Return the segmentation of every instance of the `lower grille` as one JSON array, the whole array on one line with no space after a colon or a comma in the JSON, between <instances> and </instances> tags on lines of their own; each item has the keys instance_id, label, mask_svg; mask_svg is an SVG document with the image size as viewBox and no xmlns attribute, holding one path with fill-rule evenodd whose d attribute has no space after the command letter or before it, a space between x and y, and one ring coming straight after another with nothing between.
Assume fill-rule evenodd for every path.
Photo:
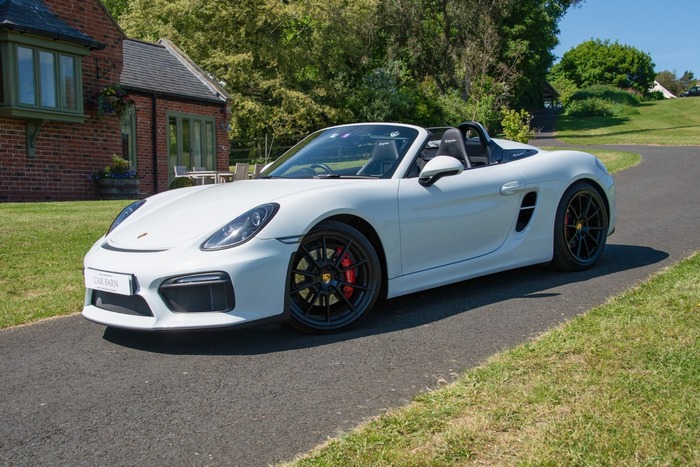
<instances>
[{"instance_id":1,"label":"lower grille","mask_svg":"<svg viewBox=\"0 0 700 467\"><path fill-rule=\"evenodd\" d=\"M136 295L127 296L103 291L93 290L92 295L91 304L99 308L113 312L123 314L139 316L147 316L152 317L153 313L143 297Z\"/></svg>"},{"instance_id":2,"label":"lower grille","mask_svg":"<svg viewBox=\"0 0 700 467\"><path fill-rule=\"evenodd\" d=\"M171 278L162 284L159 291L162 298L171 311L181 313L214 312L224 312L231 311L235 305L233 287L230 277L223 272L208 273Z\"/></svg>"}]
</instances>

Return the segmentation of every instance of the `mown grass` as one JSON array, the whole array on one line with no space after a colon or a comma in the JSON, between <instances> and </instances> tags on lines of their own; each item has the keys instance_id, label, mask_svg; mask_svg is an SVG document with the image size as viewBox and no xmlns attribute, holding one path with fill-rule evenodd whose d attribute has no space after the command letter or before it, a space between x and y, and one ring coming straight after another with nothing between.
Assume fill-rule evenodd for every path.
<instances>
[{"instance_id":1,"label":"mown grass","mask_svg":"<svg viewBox=\"0 0 700 467\"><path fill-rule=\"evenodd\" d=\"M556 125L556 138L573 145L604 145L609 144L695 146L700 146L700 98L680 98L644 103L636 108L640 114L623 117L601 117L581 118L562 115L558 119Z\"/></svg>"},{"instance_id":2,"label":"mown grass","mask_svg":"<svg viewBox=\"0 0 700 467\"><path fill-rule=\"evenodd\" d=\"M351 465L358 466L553 465L700 465L700 299L700 255L696 254L638 287L545 334L535 341L495 356L482 366L468 372L457 382L444 388L419 395L411 405L390 412L346 435L333 440L291 464L299 466Z\"/></svg>"},{"instance_id":3,"label":"mown grass","mask_svg":"<svg viewBox=\"0 0 700 467\"><path fill-rule=\"evenodd\" d=\"M0 288L0 328L26 323L48 317L71 314L81 310L84 296L84 286L82 272L82 258L93 243L105 232L116 215L129 201L97 201L91 202L33 203L0 203Z\"/></svg>"},{"instance_id":4,"label":"mown grass","mask_svg":"<svg viewBox=\"0 0 700 467\"><path fill-rule=\"evenodd\" d=\"M627 168L637 165L641 160L641 154L625 151L579 147L567 147L566 150L574 150L588 152L594 155L603 162L610 173L614 173ZM546 148L544 149L557 150L563 149L559 147L554 147L550 148Z\"/></svg>"}]
</instances>

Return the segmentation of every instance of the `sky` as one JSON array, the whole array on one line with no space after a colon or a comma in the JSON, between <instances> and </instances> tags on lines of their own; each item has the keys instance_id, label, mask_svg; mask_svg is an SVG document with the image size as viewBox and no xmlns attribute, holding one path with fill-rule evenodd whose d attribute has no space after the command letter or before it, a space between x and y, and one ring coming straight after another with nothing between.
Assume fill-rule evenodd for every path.
<instances>
[{"instance_id":1,"label":"sky","mask_svg":"<svg viewBox=\"0 0 700 467\"><path fill-rule=\"evenodd\" d=\"M633 47L650 55L655 65L656 72L667 70L675 71L678 78L686 71L692 71L696 77L700 77L700 0L584 0L581 6L569 9L559 24L559 45L553 50L558 62L562 55L583 42L593 39L608 40Z\"/></svg>"}]
</instances>

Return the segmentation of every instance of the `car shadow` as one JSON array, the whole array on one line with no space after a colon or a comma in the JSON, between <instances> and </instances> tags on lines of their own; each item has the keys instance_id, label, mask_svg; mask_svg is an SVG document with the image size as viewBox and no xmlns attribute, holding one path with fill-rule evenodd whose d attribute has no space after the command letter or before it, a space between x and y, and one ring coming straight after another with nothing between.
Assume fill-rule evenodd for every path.
<instances>
[{"instance_id":1,"label":"car shadow","mask_svg":"<svg viewBox=\"0 0 700 467\"><path fill-rule=\"evenodd\" d=\"M556 287L646 266L660 262L668 257L667 253L647 247L609 244L600 262L590 270L574 273L564 273L541 266L527 267L469 280L392 299L379 301L370 316L358 326L343 332L327 335L310 335L297 331L286 325L268 327L220 330L145 332L106 328L103 337L107 341L122 346L148 352L176 355L251 355L272 353L319 346L421 326L481 307L517 298L539 299L558 295L547 291Z\"/></svg>"}]
</instances>

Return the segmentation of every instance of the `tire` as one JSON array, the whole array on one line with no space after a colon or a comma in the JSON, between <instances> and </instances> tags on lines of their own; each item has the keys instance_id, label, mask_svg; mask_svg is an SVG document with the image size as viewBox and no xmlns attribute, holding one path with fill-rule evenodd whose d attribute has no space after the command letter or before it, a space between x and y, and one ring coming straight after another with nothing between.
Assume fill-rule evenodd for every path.
<instances>
[{"instance_id":1,"label":"tire","mask_svg":"<svg viewBox=\"0 0 700 467\"><path fill-rule=\"evenodd\" d=\"M304 237L292 262L288 278L288 288L291 324L299 330L317 334L334 332L346 329L350 326L357 323L369 313L379 294L381 279L381 269L378 257L372 245L359 231L345 224L333 221L327 221L318 225Z\"/></svg>"},{"instance_id":2,"label":"tire","mask_svg":"<svg viewBox=\"0 0 700 467\"><path fill-rule=\"evenodd\" d=\"M562 197L556 212L554 232L554 252L552 266L557 269L569 271L579 271L587 269L597 262L603 252L608 234L609 219L605 203L597 190L589 182L577 182L568 188Z\"/></svg>"}]
</instances>

